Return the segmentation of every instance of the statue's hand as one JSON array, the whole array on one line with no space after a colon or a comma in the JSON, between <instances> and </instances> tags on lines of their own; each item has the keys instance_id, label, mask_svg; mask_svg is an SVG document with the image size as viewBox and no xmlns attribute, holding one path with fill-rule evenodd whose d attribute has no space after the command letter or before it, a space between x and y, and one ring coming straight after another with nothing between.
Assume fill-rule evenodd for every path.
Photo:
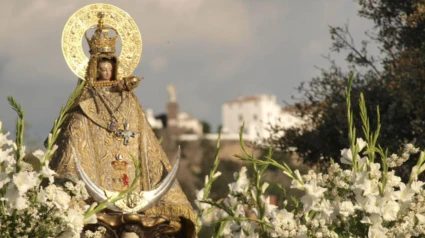
<instances>
[{"instance_id":1,"label":"statue's hand","mask_svg":"<svg viewBox=\"0 0 425 238\"><path fill-rule=\"evenodd\" d=\"M125 77L123 80L125 84L126 88L126 90L130 91L137 87L142 78L141 79L135 76L127 76L129 77Z\"/></svg>"},{"instance_id":2,"label":"statue's hand","mask_svg":"<svg viewBox=\"0 0 425 238\"><path fill-rule=\"evenodd\" d=\"M121 92L121 91L126 90L126 88L125 81L123 80L118 81L114 86L113 85L114 91Z\"/></svg>"}]
</instances>

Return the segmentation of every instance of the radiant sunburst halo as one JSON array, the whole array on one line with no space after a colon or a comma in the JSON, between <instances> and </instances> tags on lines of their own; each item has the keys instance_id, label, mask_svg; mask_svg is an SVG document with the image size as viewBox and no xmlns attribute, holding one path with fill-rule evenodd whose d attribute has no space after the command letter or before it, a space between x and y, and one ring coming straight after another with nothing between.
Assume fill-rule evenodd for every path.
<instances>
[{"instance_id":1,"label":"radiant sunburst halo","mask_svg":"<svg viewBox=\"0 0 425 238\"><path fill-rule=\"evenodd\" d=\"M86 72L89 60L84 53L82 45L82 40L85 32L98 23L98 14L103 13L104 24L108 25L117 30L122 42L122 46L121 53L119 57L120 66L118 70L118 75L127 76L132 74L139 63L142 53L142 39L138 27L128 13L117 7L107 4L91 4L80 9L71 16L65 25L62 36L62 50L66 61L72 72L82 79L85 79Z\"/></svg>"}]
</instances>

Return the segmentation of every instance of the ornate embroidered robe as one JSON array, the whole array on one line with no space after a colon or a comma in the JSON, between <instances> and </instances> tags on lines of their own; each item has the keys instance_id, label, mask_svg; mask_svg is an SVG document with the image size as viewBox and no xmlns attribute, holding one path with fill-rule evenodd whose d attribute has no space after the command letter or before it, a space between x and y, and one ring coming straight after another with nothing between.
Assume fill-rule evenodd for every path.
<instances>
[{"instance_id":1,"label":"ornate embroidered robe","mask_svg":"<svg viewBox=\"0 0 425 238\"><path fill-rule=\"evenodd\" d=\"M170 164L155 135L152 130L136 97L131 91L113 92L110 87L101 87L96 90L103 96L94 96L86 89L77 101L62 129L60 137L57 141L58 149L50 164L51 168L57 171L59 177L77 181L78 177L74 157L76 156L84 171L92 181L102 188L111 191L121 191L129 187L135 177L135 170L132 156L138 158L141 172L140 179L136 191L153 189L163 178L171 168ZM187 237L195 237L195 216L192 208L176 180L166 195L162 197L160 201L151 208L140 214L138 219L143 226L149 227L164 223L168 224L167 232L172 233L182 228ZM98 219L113 225L122 222L121 216L114 217L113 213L105 212L105 214L98 214ZM107 129L112 126L117 130L129 131L129 136L119 136ZM128 140L127 146L124 140Z\"/></svg>"}]
</instances>

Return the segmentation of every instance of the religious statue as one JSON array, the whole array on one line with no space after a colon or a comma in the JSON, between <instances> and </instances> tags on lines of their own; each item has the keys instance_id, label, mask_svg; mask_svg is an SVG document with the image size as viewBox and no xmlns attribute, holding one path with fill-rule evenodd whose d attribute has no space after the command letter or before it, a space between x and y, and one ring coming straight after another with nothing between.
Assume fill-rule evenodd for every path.
<instances>
[{"instance_id":1,"label":"religious statue","mask_svg":"<svg viewBox=\"0 0 425 238\"><path fill-rule=\"evenodd\" d=\"M57 173L59 178L73 181L84 180L91 196L91 201L100 202L113 194L127 189L137 176L133 158L137 158L140 175L136 189L125 198L114 203L101 213L97 214L98 224L108 229L107 237L195 237L195 217L192 207L174 177L177 169L172 167L152 130L136 97L132 90L138 86L140 79L131 75L140 60L142 46L139 30L129 15L117 7L106 4L92 4L75 12L68 21L63 32L62 45L65 58L72 71L80 77L80 83L85 85L83 91L74 104L57 140L58 149L50 165ZM87 60L81 45L84 34L90 49L90 58ZM116 46L118 35L122 39L121 56L116 56ZM88 29L95 25L95 31L92 37L87 36ZM116 36L109 36L110 32L115 32Z\"/></svg>"},{"instance_id":2,"label":"religious statue","mask_svg":"<svg viewBox=\"0 0 425 238\"><path fill-rule=\"evenodd\" d=\"M177 102L176 95L176 90L174 85L168 85L167 88L167 90L169 98L169 103L173 103Z\"/></svg>"}]
</instances>

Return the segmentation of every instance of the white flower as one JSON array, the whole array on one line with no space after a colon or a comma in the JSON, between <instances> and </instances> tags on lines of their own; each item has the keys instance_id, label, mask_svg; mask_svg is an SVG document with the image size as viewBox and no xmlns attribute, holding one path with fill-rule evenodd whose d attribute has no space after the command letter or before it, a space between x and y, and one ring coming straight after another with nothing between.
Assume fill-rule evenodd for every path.
<instances>
[{"instance_id":1,"label":"white flower","mask_svg":"<svg viewBox=\"0 0 425 238\"><path fill-rule=\"evenodd\" d=\"M268 187L269 187L269 183L265 182L264 182L261 188L262 192L263 194Z\"/></svg>"},{"instance_id":2,"label":"white flower","mask_svg":"<svg viewBox=\"0 0 425 238\"><path fill-rule=\"evenodd\" d=\"M376 179L370 179L369 176L369 172L365 171L361 172L357 172L356 175L354 188L359 188L363 190L363 194L364 196L371 195L375 195L379 194L378 180Z\"/></svg>"},{"instance_id":3,"label":"white flower","mask_svg":"<svg viewBox=\"0 0 425 238\"><path fill-rule=\"evenodd\" d=\"M295 176L296 179L300 181L303 181L302 177L298 169L297 168L294 172Z\"/></svg>"},{"instance_id":4,"label":"white flower","mask_svg":"<svg viewBox=\"0 0 425 238\"><path fill-rule=\"evenodd\" d=\"M415 214L415 215L418 220L418 224L425 224L425 216L421 214Z\"/></svg>"},{"instance_id":5,"label":"white flower","mask_svg":"<svg viewBox=\"0 0 425 238\"><path fill-rule=\"evenodd\" d=\"M82 230L84 223L84 216L81 210L82 209L78 209L72 208L67 211L68 215L67 217L68 225L75 233L80 234Z\"/></svg>"},{"instance_id":6,"label":"white flower","mask_svg":"<svg viewBox=\"0 0 425 238\"><path fill-rule=\"evenodd\" d=\"M308 212L313 209L313 208L323 195L323 193L328 190L319 186L317 186L316 180L310 180L308 183L304 184L305 191L306 193L300 200L304 205L304 212Z\"/></svg>"},{"instance_id":7,"label":"white flower","mask_svg":"<svg viewBox=\"0 0 425 238\"><path fill-rule=\"evenodd\" d=\"M35 150L37 151L33 152L33 155L38 158L40 162L43 162L45 157L45 152L41 150Z\"/></svg>"},{"instance_id":8,"label":"white flower","mask_svg":"<svg viewBox=\"0 0 425 238\"><path fill-rule=\"evenodd\" d=\"M12 140L8 140L7 138L10 134L10 132L5 133L7 134L0 133L0 147L4 145L6 145L10 146L14 143L13 142ZM1 128L1 120L0 122L0 130Z\"/></svg>"},{"instance_id":9,"label":"white flower","mask_svg":"<svg viewBox=\"0 0 425 238\"><path fill-rule=\"evenodd\" d=\"M363 150L363 149L367 144L368 143L361 138L357 138L356 143L359 152Z\"/></svg>"},{"instance_id":10,"label":"white flower","mask_svg":"<svg viewBox=\"0 0 425 238\"><path fill-rule=\"evenodd\" d=\"M416 165L412 167L410 177L411 180L417 180L418 176L417 178L419 171L419 167ZM422 153L421 151L421 156L419 157L422 157Z\"/></svg>"},{"instance_id":11,"label":"white flower","mask_svg":"<svg viewBox=\"0 0 425 238\"><path fill-rule=\"evenodd\" d=\"M341 160L341 163L345 164L352 165L353 162L351 149L344 149L342 150L341 151L341 157L342 155L340 162Z\"/></svg>"},{"instance_id":12,"label":"white flower","mask_svg":"<svg viewBox=\"0 0 425 238\"><path fill-rule=\"evenodd\" d=\"M37 185L38 181L38 177L37 177L35 172L23 171L13 175L13 181L17 188L18 188L20 195L21 196L30 189L31 189Z\"/></svg>"},{"instance_id":13,"label":"white flower","mask_svg":"<svg viewBox=\"0 0 425 238\"><path fill-rule=\"evenodd\" d=\"M344 201L340 204L339 209L339 213L344 216L347 217L354 213L355 209L355 208L352 202L350 201Z\"/></svg>"},{"instance_id":14,"label":"white flower","mask_svg":"<svg viewBox=\"0 0 425 238\"><path fill-rule=\"evenodd\" d=\"M212 179L216 178L220 176L221 176L222 173L219 171L215 173L212 177Z\"/></svg>"},{"instance_id":15,"label":"white flower","mask_svg":"<svg viewBox=\"0 0 425 238\"><path fill-rule=\"evenodd\" d=\"M222 232L222 235L225 236L230 236L232 234L231 229L231 223L234 221L229 221L225 222Z\"/></svg>"},{"instance_id":16,"label":"white flower","mask_svg":"<svg viewBox=\"0 0 425 238\"><path fill-rule=\"evenodd\" d=\"M401 182L401 178L398 176L396 176L394 170L387 172L387 185L393 187L398 187Z\"/></svg>"},{"instance_id":17,"label":"white flower","mask_svg":"<svg viewBox=\"0 0 425 238\"><path fill-rule=\"evenodd\" d=\"M212 224L212 223L218 219L217 214L218 213L216 208L214 208L214 210L210 211L212 210L205 211L202 213L201 220L202 224L208 226ZM223 216L225 216L224 214Z\"/></svg>"},{"instance_id":18,"label":"white flower","mask_svg":"<svg viewBox=\"0 0 425 238\"><path fill-rule=\"evenodd\" d=\"M11 181L8 175L9 174L3 173L5 172L0 172L0 189L9 182Z\"/></svg>"},{"instance_id":19,"label":"white flower","mask_svg":"<svg viewBox=\"0 0 425 238\"><path fill-rule=\"evenodd\" d=\"M247 170L247 168L246 167L242 167L239 173L235 173L234 176L236 180L236 182L229 184L229 187L230 193L236 194L239 193L243 193L247 191L249 186L249 181L246 174Z\"/></svg>"},{"instance_id":20,"label":"white flower","mask_svg":"<svg viewBox=\"0 0 425 238\"><path fill-rule=\"evenodd\" d=\"M15 204L15 208L18 210L22 210L27 208L28 206L28 200L26 198L22 197L18 197L14 202Z\"/></svg>"},{"instance_id":21,"label":"white flower","mask_svg":"<svg viewBox=\"0 0 425 238\"><path fill-rule=\"evenodd\" d=\"M71 198L68 193L67 193L60 187L55 186L57 185L52 184L45 188L45 192L48 199L50 201L60 210L66 210L68 209Z\"/></svg>"},{"instance_id":22,"label":"white flower","mask_svg":"<svg viewBox=\"0 0 425 238\"><path fill-rule=\"evenodd\" d=\"M399 209L400 211L400 206L397 202L393 201L389 201L385 203L381 209L382 209L382 216L384 220L388 221L392 221L396 220Z\"/></svg>"},{"instance_id":23,"label":"white flower","mask_svg":"<svg viewBox=\"0 0 425 238\"><path fill-rule=\"evenodd\" d=\"M296 189L303 190L303 186L298 180L294 179L291 181L291 185L290 188L294 188Z\"/></svg>"},{"instance_id":24,"label":"white flower","mask_svg":"<svg viewBox=\"0 0 425 238\"><path fill-rule=\"evenodd\" d=\"M415 180L414 180L411 185L412 186L410 186L412 190L416 193L420 193L422 190L422 188L425 183L421 181Z\"/></svg>"},{"instance_id":25,"label":"white flower","mask_svg":"<svg viewBox=\"0 0 425 238\"><path fill-rule=\"evenodd\" d=\"M236 206L238 203L239 205L239 203L236 197L229 195L229 196L225 198L223 202L227 207L232 208Z\"/></svg>"},{"instance_id":26,"label":"white flower","mask_svg":"<svg viewBox=\"0 0 425 238\"><path fill-rule=\"evenodd\" d=\"M16 208L16 202L20 196L19 191L14 184L15 183L9 183L7 188L6 193L2 199L3 200L5 200L7 205L8 205L8 211L9 213L13 213ZM19 204L17 205L21 205L23 204Z\"/></svg>"},{"instance_id":27,"label":"white flower","mask_svg":"<svg viewBox=\"0 0 425 238\"><path fill-rule=\"evenodd\" d=\"M7 162L14 164L16 163L16 161L14 157L12 156L13 148L9 148L1 149L1 146L0 149L0 164L6 161Z\"/></svg>"},{"instance_id":28,"label":"white flower","mask_svg":"<svg viewBox=\"0 0 425 238\"><path fill-rule=\"evenodd\" d=\"M385 228L381 226L371 226L370 228L369 226L368 237L369 238L387 238L387 237L386 233L388 229Z\"/></svg>"},{"instance_id":29,"label":"white flower","mask_svg":"<svg viewBox=\"0 0 425 238\"><path fill-rule=\"evenodd\" d=\"M43 166L40 172L39 172L44 178L48 178L49 179L49 183L52 184L54 181L54 176L56 173L56 172L52 170L47 166Z\"/></svg>"},{"instance_id":30,"label":"white flower","mask_svg":"<svg viewBox=\"0 0 425 238\"><path fill-rule=\"evenodd\" d=\"M98 222L96 214L92 214L92 215L84 219L83 223L86 224L96 224Z\"/></svg>"},{"instance_id":31,"label":"white flower","mask_svg":"<svg viewBox=\"0 0 425 238\"><path fill-rule=\"evenodd\" d=\"M360 210L363 210L367 212L372 214L374 213L379 214L380 212L379 208L376 204L376 196L374 195L370 195L364 196L362 190L357 189L354 191L356 195L356 200Z\"/></svg>"},{"instance_id":32,"label":"white flower","mask_svg":"<svg viewBox=\"0 0 425 238\"><path fill-rule=\"evenodd\" d=\"M409 153L414 154L418 152L419 152L419 148L414 147L414 145L410 143L409 143L405 145L404 150L405 151Z\"/></svg>"},{"instance_id":33,"label":"white flower","mask_svg":"<svg viewBox=\"0 0 425 238\"><path fill-rule=\"evenodd\" d=\"M371 163L370 166L370 177L375 178L379 178L381 177L380 164L376 163Z\"/></svg>"},{"instance_id":34,"label":"white flower","mask_svg":"<svg viewBox=\"0 0 425 238\"><path fill-rule=\"evenodd\" d=\"M236 217L245 217L245 212L244 205L241 204L237 204L235 208L233 210L235 218Z\"/></svg>"},{"instance_id":35,"label":"white flower","mask_svg":"<svg viewBox=\"0 0 425 238\"><path fill-rule=\"evenodd\" d=\"M318 207L315 209L313 210L320 212L321 212L322 216L326 219L330 219L332 214L334 213L334 210L329 201L330 200L324 199L322 199Z\"/></svg>"},{"instance_id":36,"label":"white flower","mask_svg":"<svg viewBox=\"0 0 425 238\"><path fill-rule=\"evenodd\" d=\"M399 196L400 201L405 202L410 202L413 198L415 195L415 191L407 186L403 183L400 183L399 188L400 186L400 198Z\"/></svg>"},{"instance_id":37,"label":"white flower","mask_svg":"<svg viewBox=\"0 0 425 238\"><path fill-rule=\"evenodd\" d=\"M265 199L263 194L260 198L261 200L261 202L264 208L264 215L267 216L274 210L278 207L277 206L273 204L270 203L270 196L267 196Z\"/></svg>"},{"instance_id":38,"label":"white flower","mask_svg":"<svg viewBox=\"0 0 425 238\"><path fill-rule=\"evenodd\" d=\"M227 212L221 209L217 209L215 210L214 211L214 217L217 219L222 219L227 217L230 215Z\"/></svg>"},{"instance_id":39,"label":"white flower","mask_svg":"<svg viewBox=\"0 0 425 238\"><path fill-rule=\"evenodd\" d=\"M204 183L205 185L208 184L209 180L209 175L206 175L205 178Z\"/></svg>"},{"instance_id":40,"label":"white flower","mask_svg":"<svg viewBox=\"0 0 425 238\"><path fill-rule=\"evenodd\" d=\"M369 224L373 226L381 226L382 222L382 217L378 214L372 214L368 216L364 216L362 220L359 222Z\"/></svg>"},{"instance_id":41,"label":"white flower","mask_svg":"<svg viewBox=\"0 0 425 238\"><path fill-rule=\"evenodd\" d=\"M37 202L42 204L46 204L47 200L46 194L42 187L40 187L40 189L37 194L37 200L36 200Z\"/></svg>"}]
</instances>

